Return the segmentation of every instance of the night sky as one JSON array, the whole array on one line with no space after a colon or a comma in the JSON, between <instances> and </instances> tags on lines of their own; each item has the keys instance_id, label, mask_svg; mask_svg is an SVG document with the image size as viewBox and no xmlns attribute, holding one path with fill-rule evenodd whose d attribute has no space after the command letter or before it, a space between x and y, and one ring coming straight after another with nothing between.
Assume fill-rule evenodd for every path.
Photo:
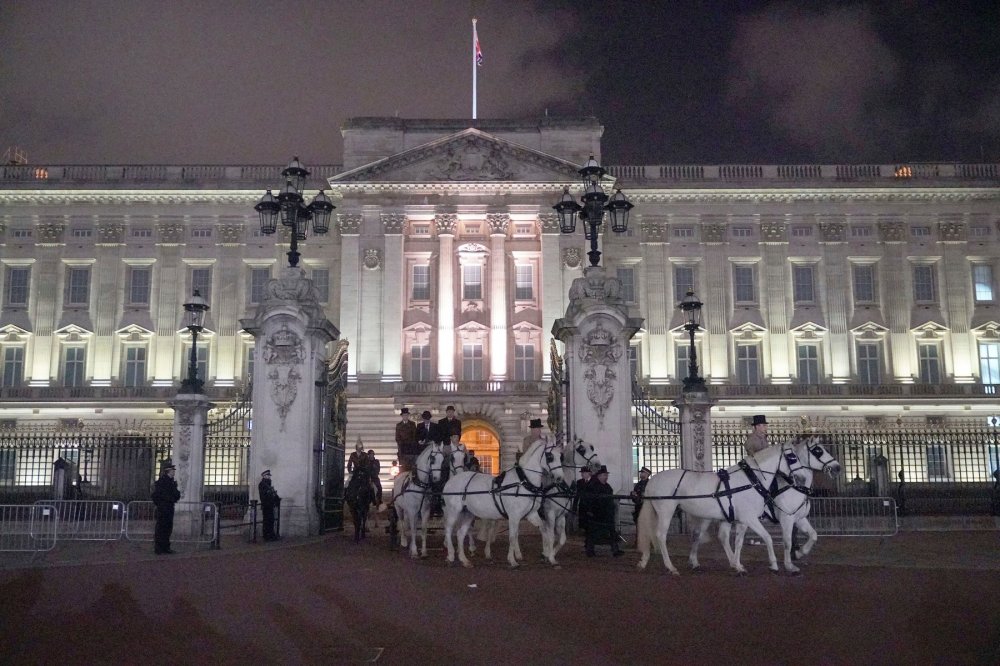
<instances>
[{"instance_id":1,"label":"night sky","mask_svg":"<svg viewBox=\"0 0 1000 666\"><path fill-rule=\"evenodd\" d=\"M605 124L605 164L728 163L881 163L905 161L1000 161L1000 2L763 2L435 0L310 1L0 0L0 152L19 145L33 163L280 164L296 153L308 164L339 163L342 149L339 127L349 117L471 118L471 16L476 15L485 62L479 70L479 118L594 115Z\"/></svg>"}]
</instances>

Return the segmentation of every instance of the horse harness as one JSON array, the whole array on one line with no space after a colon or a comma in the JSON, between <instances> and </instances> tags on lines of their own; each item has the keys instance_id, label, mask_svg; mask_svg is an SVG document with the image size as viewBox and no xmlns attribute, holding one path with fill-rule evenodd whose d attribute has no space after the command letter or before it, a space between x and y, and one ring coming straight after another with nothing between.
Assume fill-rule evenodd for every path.
<instances>
[{"instance_id":1,"label":"horse harness","mask_svg":"<svg viewBox=\"0 0 1000 666\"><path fill-rule=\"evenodd\" d=\"M508 519L509 517L502 500L503 492L512 488L524 487L532 496L534 500L538 500L551 487L537 486L530 481L519 463L515 463L514 470L518 478L517 483L502 484L508 472L503 473L494 478L490 492L491 497L498 512L503 518ZM551 451L545 449L544 456L546 463L550 464L555 461ZM471 474L462 493L463 498L469 494L468 488L475 476ZM540 474L544 477L546 472L540 470Z\"/></svg>"}]
</instances>

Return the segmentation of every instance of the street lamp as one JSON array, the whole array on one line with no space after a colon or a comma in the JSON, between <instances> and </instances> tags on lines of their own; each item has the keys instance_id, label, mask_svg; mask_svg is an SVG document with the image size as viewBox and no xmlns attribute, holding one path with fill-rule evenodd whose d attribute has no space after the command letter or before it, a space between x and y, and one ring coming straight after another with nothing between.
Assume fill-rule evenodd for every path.
<instances>
[{"instance_id":1,"label":"street lamp","mask_svg":"<svg viewBox=\"0 0 1000 666\"><path fill-rule=\"evenodd\" d=\"M627 232L629 211L634 207L619 189L609 198L599 183L606 172L591 155L589 160L578 172L581 176L583 183L582 205L575 201L567 186L560 201L553 207L558 213L561 232L568 234L575 233L577 215L584 224L585 238L590 241L590 251L588 255L591 266L599 266L601 253L598 249L599 230L606 210L610 215L612 232L623 233Z\"/></svg>"},{"instance_id":2,"label":"street lamp","mask_svg":"<svg viewBox=\"0 0 1000 666\"><path fill-rule=\"evenodd\" d=\"M261 234L270 235L276 232L279 219L283 226L289 227L291 236L290 249L287 254L290 267L296 267L299 261L298 242L306 240L308 227L311 220L314 234L326 234L329 230L330 216L335 207L322 188L310 204L306 205L301 194L310 171L303 166L298 157L294 158L282 172L286 182L276 197L269 188L253 208L259 213Z\"/></svg>"},{"instance_id":3,"label":"street lamp","mask_svg":"<svg viewBox=\"0 0 1000 666\"><path fill-rule=\"evenodd\" d=\"M204 315L209 309L209 305L196 288L191 299L183 305L187 320L187 329L191 332L192 338L187 377L182 383L181 392L188 394L202 393L203 381L197 377L197 336L203 329Z\"/></svg>"},{"instance_id":4,"label":"street lamp","mask_svg":"<svg viewBox=\"0 0 1000 666\"><path fill-rule=\"evenodd\" d=\"M703 378L699 376L695 343L695 334L701 325L701 312L703 304L695 295L693 291L688 291L677 307L684 312L688 319L684 326L684 330L688 331L690 341L688 375L683 381L683 392L706 392L707 388Z\"/></svg>"}]
</instances>

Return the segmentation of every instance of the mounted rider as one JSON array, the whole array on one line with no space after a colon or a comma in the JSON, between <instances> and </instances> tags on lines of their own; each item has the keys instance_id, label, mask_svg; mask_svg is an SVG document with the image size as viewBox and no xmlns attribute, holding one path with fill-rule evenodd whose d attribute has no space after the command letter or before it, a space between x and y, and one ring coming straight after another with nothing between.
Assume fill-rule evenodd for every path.
<instances>
[{"instance_id":1,"label":"mounted rider","mask_svg":"<svg viewBox=\"0 0 1000 666\"><path fill-rule=\"evenodd\" d=\"M436 441L442 444L445 456L449 456L452 450L459 445L462 433L462 422L456 416L456 408L450 404L446 409L446 416L437 423L437 437ZM449 465L442 468L440 484L434 489L432 517L443 517L443 504L441 492L450 475Z\"/></svg>"},{"instance_id":2,"label":"mounted rider","mask_svg":"<svg viewBox=\"0 0 1000 666\"><path fill-rule=\"evenodd\" d=\"M744 445L747 454L752 456L770 446L767 433L767 423L765 415L754 415L752 418L752 431L748 436Z\"/></svg>"},{"instance_id":3,"label":"mounted rider","mask_svg":"<svg viewBox=\"0 0 1000 666\"><path fill-rule=\"evenodd\" d=\"M543 426L540 418L530 419L529 428L529 434L523 438L522 446L517 454L524 453L533 443L542 437L542 430Z\"/></svg>"},{"instance_id":4,"label":"mounted rider","mask_svg":"<svg viewBox=\"0 0 1000 666\"><path fill-rule=\"evenodd\" d=\"M415 460L421 449L417 434L417 425L413 422L408 408L403 407L400 412L401 420L395 425L395 440L397 444L397 457L402 471L408 471L412 470Z\"/></svg>"}]
</instances>

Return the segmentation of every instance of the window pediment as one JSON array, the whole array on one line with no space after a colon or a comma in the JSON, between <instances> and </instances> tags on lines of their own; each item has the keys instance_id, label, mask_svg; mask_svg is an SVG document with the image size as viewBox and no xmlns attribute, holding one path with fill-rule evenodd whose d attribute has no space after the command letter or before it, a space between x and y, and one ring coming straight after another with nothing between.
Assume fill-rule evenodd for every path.
<instances>
[{"instance_id":1,"label":"window pediment","mask_svg":"<svg viewBox=\"0 0 1000 666\"><path fill-rule=\"evenodd\" d=\"M851 329L851 332L858 341L881 341L889 332L887 328L873 321L869 321L859 326Z\"/></svg>"},{"instance_id":2,"label":"window pediment","mask_svg":"<svg viewBox=\"0 0 1000 666\"><path fill-rule=\"evenodd\" d=\"M789 330L794 339L801 341L820 340L830 331L816 322L808 321Z\"/></svg>"},{"instance_id":3,"label":"window pediment","mask_svg":"<svg viewBox=\"0 0 1000 666\"><path fill-rule=\"evenodd\" d=\"M948 331L946 327L935 321L929 321L921 325L915 327L911 329L917 339L924 341L940 341Z\"/></svg>"},{"instance_id":4,"label":"window pediment","mask_svg":"<svg viewBox=\"0 0 1000 666\"><path fill-rule=\"evenodd\" d=\"M83 342L89 339L94 333L76 325L68 325L54 332L54 335L62 342Z\"/></svg>"},{"instance_id":5,"label":"window pediment","mask_svg":"<svg viewBox=\"0 0 1000 666\"><path fill-rule=\"evenodd\" d=\"M991 320L970 330L978 340L987 341L1000 341L1000 322L995 320Z\"/></svg>"},{"instance_id":6,"label":"window pediment","mask_svg":"<svg viewBox=\"0 0 1000 666\"><path fill-rule=\"evenodd\" d=\"M118 337L124 342L145 342L152 338L153 332L143 327L134 324L125 327L115 332ZM187 329L181 329L186 333Z\"/></svg>"},{"instance_id":7,"label":"window pediment","mask_svg":"<svg viewBox=\"0 0 1000 666\"><path fill-rule=\"evenodd\" d=\"M0 328L0 342L17 344L27 342L27 341L31 334L30 332L12 324L8 324Z\"/></svg>"}]
</instances>

